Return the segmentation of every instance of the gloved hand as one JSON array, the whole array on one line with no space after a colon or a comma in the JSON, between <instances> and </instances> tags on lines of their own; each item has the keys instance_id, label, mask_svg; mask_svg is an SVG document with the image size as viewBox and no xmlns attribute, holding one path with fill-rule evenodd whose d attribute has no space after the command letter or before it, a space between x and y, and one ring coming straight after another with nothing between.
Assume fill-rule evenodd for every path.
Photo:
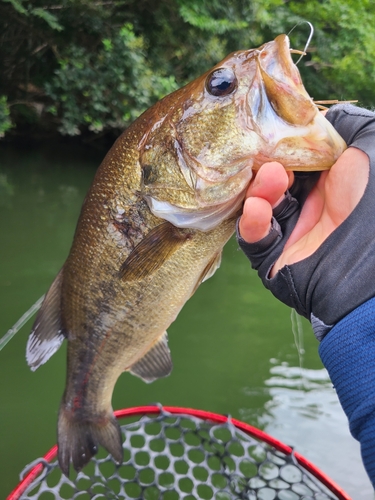
<instances>
[{"instance_id":1,"label":"gloved hand","mask_svg":"<svg viewBox=\"0 0 375 500\"><path fill-rule=\"evenodd\" d=\"M330 109L326 116L350 147L343 154L329 172L323 172L315 185L317 174L296 174L294 184L282 200L273 210L272 221L263 220L264 216L287 186L288 180L285 176L284 187L280 192L282 182L278 179L279 187L275 188L276 180L264 185L262 177L267 177L267 169L275 169L275 163L264 165L248 190L249 199L245 203L244 212L237 226L237 237L240 246L250 260L266 287L279 299L310 320L317 338L321 340L336 323L357 307L375 295L375 113L349 105L337 105ZM257 215L263 202L265 207L258 220ZM267 234L257 242L258 237Z\"/></svg>"}]
</instances>

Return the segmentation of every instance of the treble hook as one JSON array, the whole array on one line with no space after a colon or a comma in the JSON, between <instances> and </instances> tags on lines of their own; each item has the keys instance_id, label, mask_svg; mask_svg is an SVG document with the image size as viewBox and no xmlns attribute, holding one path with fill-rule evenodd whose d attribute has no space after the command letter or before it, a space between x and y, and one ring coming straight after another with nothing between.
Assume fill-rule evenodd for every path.
<instances>
[{"instance_id":1,"label":"treble hook","mask_svg":"<svg viewBox=\"0 0 375 500\"><path fill-rule=\"evenodd\" d=\"M314 33L314 28L312 24L308 21L304 21L306 20L298 22L289 32L288 34L288 38L290 34L298 25L305 23L307 23L310 27L310 33L306 43L303 51L301 52L296 52L301 54L300 58L296 61L295 65L299 65L298 64L304 55L306 55L306 51L310 43Z\"/></svg>"}]
</instances>

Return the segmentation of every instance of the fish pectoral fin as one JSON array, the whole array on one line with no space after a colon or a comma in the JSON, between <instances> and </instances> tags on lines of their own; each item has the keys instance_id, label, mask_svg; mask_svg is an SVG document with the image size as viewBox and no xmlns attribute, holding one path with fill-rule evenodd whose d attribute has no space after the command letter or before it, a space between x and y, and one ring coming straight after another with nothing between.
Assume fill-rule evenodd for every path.
<instances>
[{"instance_id":1,"label":"fish pectoral fin","mask_svg":"<svg viewBox=\"0 0 375 500\"><path fill-rule=\"evenodd\" d=\"M222 258L222 251L220 251L220 252L216 254L212 260L209 263L204 270L201 276L200 281L201 283L207 280L211 277L213 276L216 271L220 266Z\"/></svg>"},{"instance_id":2,"label":"fish pectoral fin","mask_svg":"<svg viewBox=\"0 0 375 500\"><path fill-rule=\"evenodd\" d=\"M143 357L129 368L130 373L139 377L148 384L159 378L168 376L171 373L173 366L168 345L168 339L167 332L164 333L157 341L147 352Z\"/></svg>"},{"instance_id":3,"label":"fish pectoral fin","mask_svg":"<svg viewBox=\"0 0 375 500\"><path fill-rule=\"evenodd\" d=\"M207 265L204 269L199 278L193 290L192 295L196 292L201 283L207 280L211 277L213 276L213 275L220 266L222 257L222 251L218 252L214 257Z\"/></svg>"},{"instance_id":4,"label":"fish pectoral fin","mask_svg":"<svg viewBox=\"0 0 375 500\"><path fill-rule=\"evenodd\" d=\"M134 249L127 258L121 267L120 272L120 278L125 281L138 281L143 279L152 274L160 268L168 258L190 238L192 233L187 230L177 228L168 222L164 222L151 230L146 236Z\"/></svg>"},{"instance_id":5,"label":"fish pectoral fin","mask_svg":"<svg viewBox=\"0 0 375 500\"><path fill-rule=\"evenodd\" d=\"M27 342L26 355L27 362L32 371L35 371L38 367L46 362L59 348L66 337L61 324L61 288L63 273L63 268L58 274L48 291L45 297L40 310L38 313Z\"/></svg>"}]
</instances>

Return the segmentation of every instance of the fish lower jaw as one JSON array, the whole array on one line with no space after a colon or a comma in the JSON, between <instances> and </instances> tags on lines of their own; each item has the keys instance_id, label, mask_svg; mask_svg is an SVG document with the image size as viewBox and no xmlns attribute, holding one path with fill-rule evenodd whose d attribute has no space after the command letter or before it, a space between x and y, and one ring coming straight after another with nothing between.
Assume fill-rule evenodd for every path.
<instances>
[{"instance_id":1,"label":"fish lower jaw","mask_svg":"<svg viewBox=\"0 0 375 500\"><path fill-rule=\"evenodd\" d=\"M322 143L313 139L300 137L282 140L273 150L268 153L264 153L258 154L254 161L253 169L256 173L264 163L271 162L280 162L287 171L320 171L329 170L346 148L346 144L341 140L334 144Z\"/></svg>"},{"instance_id":2,"label":"fish lower jaw","mask_svg":"<svg viewBox=\"0 0 375 500\"><path fill-rule=\"evenodd\" d=\"M301 161L297 160L294 162L290 161L286 162L284 158L272 157L264 157L255 164L253 169L255 173L258 172L261 166L266 163L273 162L278 162L283 166L286 171L320 171L329 170L334 162L326 164L326 162L318 163L314 163L313 165L310 163L303 164Z\"/></svg>"}]
</instances>

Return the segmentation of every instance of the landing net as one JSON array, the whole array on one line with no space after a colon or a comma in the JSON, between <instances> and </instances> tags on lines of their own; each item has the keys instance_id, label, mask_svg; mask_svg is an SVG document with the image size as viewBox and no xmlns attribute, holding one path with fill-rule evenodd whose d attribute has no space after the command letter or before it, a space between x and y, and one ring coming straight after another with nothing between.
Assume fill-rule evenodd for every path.
<instances>
[{"instance_id":1,"label":"landing net","mask_svg":"<svg viewBox=\"0 0 375 500\"><path fill-rule=\"evenodd\" d=\"M191 500L204 499L231 500L235 499L262 500L329 500L333 499L351 500L347 494L316 467L289 447L256 428L222 415L185 408L149 406L121 410L115 413L118 418L144 415L138 420L121 425L124 453L124 460L122 466L117 466L110 455L101 450L84 470L67 478L61 473L56 458L57 447L52 448L44 457L29 465L24 472L25 477L6 500L30 499L34 500L87 499Z\"/></svg>"}]
</instances>

